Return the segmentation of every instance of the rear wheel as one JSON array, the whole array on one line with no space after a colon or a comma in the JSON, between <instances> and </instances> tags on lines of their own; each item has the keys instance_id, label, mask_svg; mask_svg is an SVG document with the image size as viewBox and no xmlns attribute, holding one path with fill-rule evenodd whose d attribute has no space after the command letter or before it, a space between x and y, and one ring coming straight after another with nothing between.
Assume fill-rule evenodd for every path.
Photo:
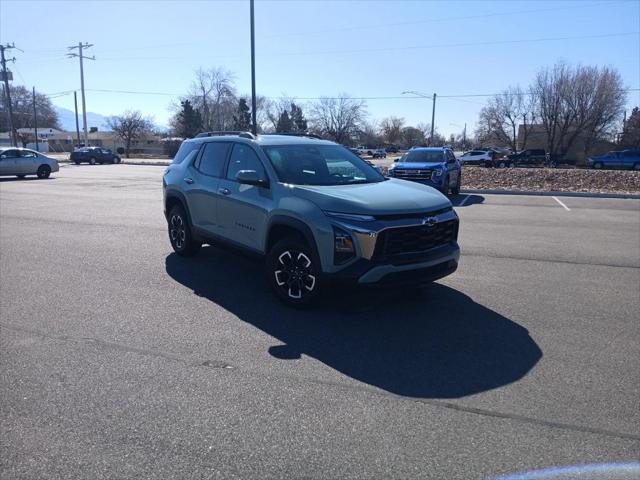
<instances>
[{"instance_id":1,"label":"rear wheel","mask_svg":"<svg viewBox=\"0 0 640 480\"><path fill-rule=\"evenodd\" d=\"M509 168L515 168L516 166L517 165L513 162L510 162L509 164Z\"/></svg>"},{"instance_id":2,"label":"rear wheel","mask_svg":"<svg viewBox=\"0 0 640 480\"><path fill-rule=\"evenodd\" d=\"M91 157L89 161L90 166L91 165L95 165L97 163L96 158L92 157Z\"/></svg>"},{"instance_id":3,"label":"rear wheel","mask_svg":"<svg viewBox=\"0 0 640 480\"><path fill-rule=\"evenodd\" d=\"M19 175L17 175L17 178L20 179L24 179L25 177L25 175L23 174Z\"/></svg>"},{"instance_id":4,"label":"rear wheel","mask_svg":"<svg viewBox=\"0 0 640 480\"><path fill-rule=\"evenodd\" d=\"M183 207L179 205L175 205L169 213L168 226L169 239L174 250L178 255L185 256L191 256L197 253L201 247L201 243L194 240L191 230L188 217Z\"/></svg>"},{"instance_id":5,"label":"rear wheel","mask_svg":"<svg viewBox=\"0 0 640 480\"><path fill-rule=\"evenodd\" d=\"M502 161L501 160L498 164L498 168L506 168L507 165L506 162Z\"/></svg>"},{"instance_id":6,"label":"rear wheel","mask_svg":"<svg viewBox=\"0 0 640 480\"><path fill-rule=\"evenodd\" d=\"M448 175L447 175L444 180L443 187L442 185L441 191L444 195L448 195L449 194L450 186L450 179Z\"/></svg>"},{"instance_id":7,"label":"rear wheel","mask_svg":"<svg viewBox=\"0 0 640 480\"><path fill-rule=\"evenodd\" d=\"M635 163L632 168L634 170L640 170L640 163Z\"/></svg>"},{"instance_id":8,"label":"rear wheel","mask_svg":"<svg viewBox=\"0 0 640 480\"><path fill-rule=\"evenodd\" d=\"M119 157L115 156L114 156L112 160L112 163L115 164L119 164L121 160Z\"/></svg>"},{"instance_id":9,"label":"rear wheel","mask_svg":"<svg viewBox=\"0 0 640 480\"><path fill-rule=\"evenodd\" d=\"M453 195L457 195L460 193L461 183L462 174L460 173L459 172L457 182L455 186L451 188L451 192Z\"/></svg>"},{"instance_id":10,"label":"rear wheel","mask_svg":"<svg viewBox=\"0 0 640 480\"><path fill-rule=\"evenodd\" d=\"M76 160L76 161L73 162L77 165L80 165L81 162Z\"/></svg>"},{"instance_id":11,"label":"rear wheel","mask_svg":"<svg viewBox=\"0 0 640 480\"><path fill-rule=\"evenodd\" d=\"M266 268L269 282L277 297L287 305L298 308L306 308L315 304L321 297L322 284L321 279L321 268L316 255L303 239L294 237L289 237L277 242L267 255L266 262Z\"/></svg>"},{"instance_id":12,"label":"rear wheel","mask_svg":"<svg viewBox=\"0 0 640 480\"><path fill-rule=\"evenodd\" d=\"M51 168L47 165L42 165L38 168L37 173L37 177L40 179L48 179L51 173Z\"/></svg>"}]
</instances>

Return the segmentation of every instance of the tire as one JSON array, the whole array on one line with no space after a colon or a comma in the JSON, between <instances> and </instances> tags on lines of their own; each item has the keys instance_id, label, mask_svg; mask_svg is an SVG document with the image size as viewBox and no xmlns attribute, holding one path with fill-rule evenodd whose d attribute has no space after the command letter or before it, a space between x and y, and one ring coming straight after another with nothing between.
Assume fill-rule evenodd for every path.
<instances>
[{"instance_id":1,"label":"tire","mask_svg":"<svg viewBox=\"0 0 640 480\"><path fill-rule=\"evenodd\" d=\"M506 162L502 161L500 161L497 166L502 169L502 168L506 168L507 166Z\"/></svg>"},{"instance_id":2,"label":"tire","mask_svg":"<svg viewBox=\"0 0 640 480\"><path fill-rule=\"evenodd\" d=\"M115 164L119 164L121 161L120 157L114 156L112 160L112 163Z\"/></svg>"},{"instance_id":3,"label":"tire","mask_svg":"<svg viewBox=\"0 0 640 480\"><path fill-rule=\"evenodd\" d=\"M308 244L302 238L288 237L277 242L269 252L266 258L266 272L268 280L276 296L286 305L296 308L308 308L316 304L322 296L323 283L321 276L321 269L318 257Z\"/></svg>"},{"instance_id":4,"label":"tire","mask_svg":"<svg viewBox=\"0 0 640 480\"><path fill-rule=\"evenodd\" d=\"M51 168L47 165L41 165L37 170L37 177L40 179L48 179L51 173Z\"/></svg>"},{"instance_id":5,"label":"tire","mask_svg":"<svg viewBox=\"0 0 640 480\"><path fill-rule=\"evenodd\" d=\"M19 174L21 175L16 175L18 179L24 179L25 177L25 175L23 174Z\"/></svg>"},{"instance_id":6,"label":"tire","mask_svg":"<svg viewBox=\"0 0 640 480\"><path fill-rule=\"evenodd\" d=\"M453 195L457 195L460 193L461 183L462 176L460 171L457 182L455 186L451 188L451 192Z\"/></svg>"},{"instance_id":7,"label":"tire","mask_svg":"<svg viewBox=\"0 0 640 480\"><path fill-rule=\"evenodd\" d=\"M170 210L168 221L168 233L170 242L175 253L182 256L193 256L198 252L202 244L194 240L191 230L189 219L184 209L181 205L176 205Z\"/></svg>"},{"instance_id":8,"label":"tire","mask_svg":"<svg viewBox=\"0 0 640 480\"><path fill-rule=\"evenodd\" d=\"M632 169L637 171L640 170L640 163L635 163L632 168Z\"/></svg>"},{"instance_id":9,"label":"tire","mask_svg":"<svg viewBox=\"0 0 640 480\"><path fill-rule=\"evenodd\" d=\"M517 165L513 162L510 162L509 164L509 168L515 168L516 166Z\"/></svg>"},{"instance_id":10,"label":"tire","mask_svg":"<svg viewBox=\"0 0 640 480\"><path fill-rule=\"evenodd\" d=\"M601 169L603 168L603 164L599 162L596 162L593 166L594 169Z\"/></svg>"},{"instance_id":11,"label":"tire","mask_svg":"<svg viewBox=\"0 0 640 480\"><path fill-rule=\"evenodd\" d=\"M89 164L91 165L95 165L96 163L96 159L93 157L92 156L89 160Z\"/></svg>"},{"instance_id":12,"label":"tire","mask_svg":"<svg viewBox=\"0 0 640 480\"><path fill-rule=\"evenodd\" d=\"M82 163L79 161L74 161L75 165L79 165Z\"/></svg>"}]
</instances>

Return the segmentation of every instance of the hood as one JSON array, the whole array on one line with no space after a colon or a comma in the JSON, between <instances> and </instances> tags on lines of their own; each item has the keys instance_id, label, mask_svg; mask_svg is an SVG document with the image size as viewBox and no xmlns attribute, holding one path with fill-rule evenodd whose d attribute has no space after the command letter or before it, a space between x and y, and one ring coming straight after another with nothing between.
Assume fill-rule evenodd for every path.
<instances>
[{"instance_id":1,"label":"hood","mask_svg":"<svg viewBox=\"0 0 640 480\"><path fill-rule=\"evenodd\" d=\"M442 162L396 162L394 168L407 169L429 169L442 168L445 164Z\"/></svg>"},{"instance_id":2,"label":"hood","mask_svg":"<svg viewBox=\"0 0 640 480\"><path fill-rule=\"evenodd\" d=\"M325 186L310 186L304 185L294 186L295 194L314 203L323 210L343 213L377 215L399 214L406 213L421 213L427 211L436 210L451 206L450 201L445 196L435 189L418 183L395 179L389 179L383 182L364 184Z\"/></svg>"}]
</instances>

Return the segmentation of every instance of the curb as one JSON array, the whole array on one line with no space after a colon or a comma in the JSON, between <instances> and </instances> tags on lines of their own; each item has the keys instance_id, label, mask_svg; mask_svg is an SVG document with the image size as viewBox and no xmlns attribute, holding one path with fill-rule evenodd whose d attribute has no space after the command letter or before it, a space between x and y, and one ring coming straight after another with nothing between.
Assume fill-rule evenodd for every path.
<instances>
[{"instance_id":1,"label":"curb","mask_svg":"<svg viewBox=\"0 0 640 480\"><path fill-rule=\"evenodd\" d=\"M640 199L640 194L608 193L603 193L597 192L593 193L589 192L570 192L558 191L552 192L530 191L516 191L500 190L462 189L459 194L484 194L507 195L536 196L551 196L574 197L599 198L632 199Z\"/></svg>"}]
</instances>

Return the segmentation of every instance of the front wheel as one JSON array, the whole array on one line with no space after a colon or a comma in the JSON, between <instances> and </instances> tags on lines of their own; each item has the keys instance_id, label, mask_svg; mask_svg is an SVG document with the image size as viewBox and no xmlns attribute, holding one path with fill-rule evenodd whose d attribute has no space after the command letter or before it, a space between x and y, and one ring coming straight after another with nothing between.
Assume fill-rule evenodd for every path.
<instances>
[{"instance_id":1,"label":"front wheel","mask_svg":"<svg viewBox=\"0 0 640 480\"><path fill-rule=\"evenodd\" d=\"M449 194L450 186L450 179L448 175L447 175L444 180L443 187L442 185L441 191L444 195L448 195Z\"/></svg>"},{"instance_id":2,"label":"front wheel","mask_svg":"<svg viewBox=\"0 0 640 480\"><path fill-rule=\"evenodd\" d=\"M289 306L297 308L306 308L315 304L321 298L321 269L319 261L305 241L292 237L278 241L266 256L266 272L271 286L278 298Z\"/></svg>"},{"instance_id":3,"label":"front wheel","mask_svg":"<svg viewBox=\"0 0 640 480\"><path fill-rule=\"evenodd\" d=\"M169 214L168 227L169 238L173 249L178 255L185 256L190 256L195 255L199 250L202 244L194 240L191 230L188 217L183 207L179 205L175 205L171 210Z\"/></svg>"},{"instance_id":4,"label":"front wheel","mask_svg":"<svg viewBox=\"0 0 640 480\"><path fill-rule=\"evenodd\" d=\"M96 165L97 162L95 158L93 156L91 159L90 157L89 164L92 165Z\"/></svg>"},{"instance_id":5,"label":"front wheel","mask_svg":"<svg viewBox=\"0 0 640 480\"><path fill-rule=\"evenodd\" d=\"M119 164L121 161L120 157L114 156L112 160L112 163L115 164Z\"/></svg>"},{"instance_id":6,"label":"front wheel","mask_svg":"<svg viewBox=\"0 0 640 480\"><path fill-rule=\"evenodd\" d=\"M47 165L42 165L38 168L37 173L37 177L40 179L48 179L51 173L51 168Z\"/></svg>"},{"instance_id":7,"label":"front wheel","mask_svg":"<svg viewBox=\"0 0 640 480\"><path fill-rule=\"evenodd\" d=\"M637 171L640 170L640 163L635 163L632 168L632 169Z\"/></svg>"},{"instance_id":8,"label":"front wheel","mask_svg":"<svg viewBox=\"0 0 640 480\"><path fill-rule=\"evenodd\" d=\"M507 165L506 162L502 161L498 163L498 168L506 168Z\"/></svg>"},{"instance_id":9,"label":"front wheel","mask_svg":"<svg viewBox=\"0 0 640 480\"><path fill-rule=\"evenodd\" d=\"M595 163L593 167L594 169L598 169L598 170L603 168L603 164L599 162L598 162L596 163Z\"/></svg>"}]
</instances>

